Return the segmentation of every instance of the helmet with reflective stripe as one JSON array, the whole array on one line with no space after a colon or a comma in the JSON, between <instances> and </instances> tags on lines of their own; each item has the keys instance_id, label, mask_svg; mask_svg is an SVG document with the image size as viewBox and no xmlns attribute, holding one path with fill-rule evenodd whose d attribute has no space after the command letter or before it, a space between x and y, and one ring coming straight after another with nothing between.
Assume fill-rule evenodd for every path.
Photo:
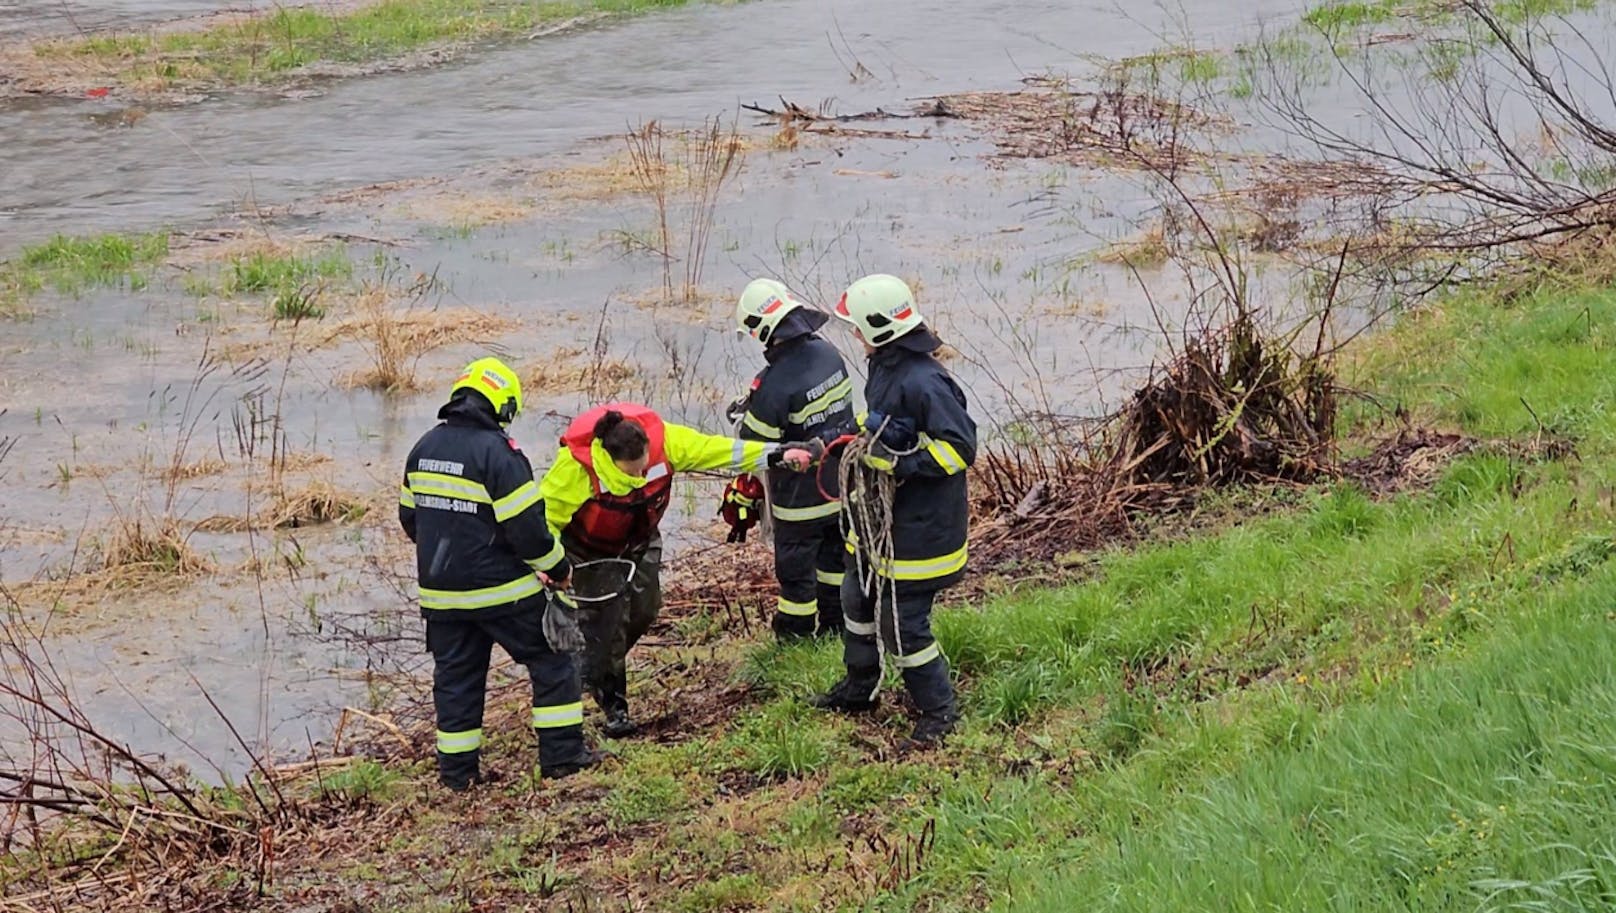
<instances>
[{"instance_id":1,"label":"helmet with reflective stripe","mask_svg":"<svg viewBox=\"0 0 1616 913\"><path fill-rule=\"evenodd\" d=\"M910 288L901 278L887 274L873 274L857 280L846 290L835 309L836 315L854 325L868 344L878 347L900 337L923 323Z\"/></svg>"},{"instance_id":2,"label":"helmet with reflective stripe","mask_svg":"<svg viewBox=\"0 0 1616 913\"><path fill-rule=\"evenodd\" d=\"M451 390L451 397L455 391L463 389L473 390L485 397L493 407L499 422L506 426L517 417L523 406L520 380L514 371L498 358L486 357L471 362L455 382Z\"/></svg>"},{"instance_id":3,"label":"helmet with reflective stripe","mask_svg":"<svg viewBox=\"0 0 1616 913\"><path fill-rule=\"evenodd\" d=\"M803 305L783 283L771 279L759 278L752 281L746 286L737 302L736 311L737 330L748 334L766 345L781 321L787 314Z\"/></svg>"}]
</instances>

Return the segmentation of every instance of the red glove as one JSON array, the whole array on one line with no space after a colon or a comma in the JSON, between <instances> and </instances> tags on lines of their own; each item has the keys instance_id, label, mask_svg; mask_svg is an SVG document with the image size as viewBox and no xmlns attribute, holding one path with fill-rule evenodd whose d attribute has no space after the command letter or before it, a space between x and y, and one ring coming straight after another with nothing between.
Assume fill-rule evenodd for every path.
<instances>
[{"instance_id":1,"label":"red glove","mask_svg":"<svg viewBox=\"0 0 1616 913\"><path fill-rule=\"evenodd\" d=\"M722 496L719 514L732 529L726 541L731 542L744 542L748 531L760 521L765 493L763 485L754 475L746 474L738 477L727 485Z\"/></svg>"}]
</instances>

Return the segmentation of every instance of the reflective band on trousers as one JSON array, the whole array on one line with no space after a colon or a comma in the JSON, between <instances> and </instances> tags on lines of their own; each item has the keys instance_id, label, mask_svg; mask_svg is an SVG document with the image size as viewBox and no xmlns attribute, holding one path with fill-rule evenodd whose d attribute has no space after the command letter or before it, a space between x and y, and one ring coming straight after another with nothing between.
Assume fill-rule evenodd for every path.
<instances>
[{"instance_id":1,"label":"reflective band on trousers","mask_svg":"<svg viewBox=\"0 0 1616 913\"><path fill-rule=\"evenodd\" d=\"M437 731L437 751L444 754L458 754L478 750L482 742L482 730L478 728L473 730L456 732Z\"/></svg>"},{"instance_id":2,"label":"reflective band on trousers","mask_svg":"<svg viewBox=\"0 0 1616 913\"><path fill-rule=\"evenodd\" d=\"M508 583L488 588L458 591L429 589L425 587L419 587L420 606L425 609L446 610L473 610L506 604L539 594L543 589L542 585L534 575L525 575Z\"/></svg>"},{"instance_id":3,"label":"reflective band on trousers","mask_svg":"<svg viewBox=\"0 0 1616 913\"><path fill-rule=\"evenodd\" d=\"M963 546L954 552L936 558L920 559L897 559L889 565L884 562L874 569L881 576L902 581L913 581L933 579L950 575L964 568L967 562L967 548ZM857 551L855 539L850 534L846 547L849 554Z\"/></svg>"},{"instance_id":4,"label":"reflective band on trousers","mask_svg":"<svg viewBox=\"0 0 1616 913\"><path fill-rule=\"evenodd\" d=\"M813 602L796 602L780 597L777 601L777 611L782 614L797 616L810 616L817 614L817 604Z\"/></svg>"},{"instance_id":5,"label":"reflective band on trousers","mask_svg":"<svg viewBox=\"0 0 1616 913\"><path fill-rule=\"evenodd\" d=\"M776 519L789 522L798 522L824 518L834 516L839 512L840 506L838 502L827 502L823 504L806 507L787 507L776 504L771 506L772 514Z\"/></svg>"},{"instance_id":6,"label":"reflective band on trousers","mask_svg":"<svg viewBox=\"0 0 1616 913\"><path fill-rule=\"evenodd\" d=\"M915 668L926 665L942 656L939 644L934 641L931 645L915 653L895 657L895 664L900 668Z\"/></svg>"},{"instance_id":7,"label":"reflective band on trousers","mask_svg":"<svg viewBox=\"0 0 1616 913\"><path fill-rule=\"evenodd\" d=\"M816 578L818 583L831 586L841 586L845 578L845 574L841 572L829 572L822 570L816 570Z\"/></svg>"},{"instance_id":8,"label":"reflective band on trousers","mask_svg":"<svg viewBox=\"0 0 1616 913\"><path fill-rule=\"evenodd\" d=\"M541 500L538 488L535 482L530 480L517 487L513 492L493 502L493 508L496 520L502 523L515 517Z\"/></svg>"},{"instance_id":9,"label":"reflective band on trousers","mask_svg":"<svg viewBox=\"0 0 1616 913\"><path fill-rule=\"evenodd\" d=\"M864 636L874 636L877 632L877 627L875 622L859 622L847 617L844 621L844 625L847 631L855 635Z\"/></svg>"},{"instance_id":10,"label":"reflective band on trousers","mask_svg":"<svg viewBox=\"0 0 1616 913\"><path fill-rule=\"evenodd\" d=\"M532 724L535 729L558 728L583 724L583 703L579 701L567 704L547 706L536 706L532 708Z\"/></svg>"}]
</instances>

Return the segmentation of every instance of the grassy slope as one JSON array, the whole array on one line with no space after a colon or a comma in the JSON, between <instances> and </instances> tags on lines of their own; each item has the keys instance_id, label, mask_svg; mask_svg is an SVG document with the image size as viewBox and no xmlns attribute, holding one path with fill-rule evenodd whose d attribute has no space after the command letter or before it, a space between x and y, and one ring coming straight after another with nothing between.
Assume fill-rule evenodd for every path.
<instances>
[{"instance_id":1,"label":"grassy slope","mask_svg":"<svg viewBox=\"0 0 1616 913\"><path fill-rule=\"evenodd\" d=\"M1158 792L1130 790L1121 797L1152 809L1136 820L1111 819L1073 845L1069 864L1006 907L1029 910L1105 909L1334 910L1608 909L1616 899L1616 845L1606 824L1616 803L1608 788L1616 741L1616 632L1609 615L1616 598L1616 569L1609 565L1613 426L1604 408L1616 386L1606 368L1616 297L1604 292L1543 296L1506 307L1475 298L1412 319L1366 358L1363 376L1381 378L1395 395L1477 433L1527 435L1539 430L1523 400L1555 431L1577 437L1581 457L1571 464L1533 467L1506 484L1474 457L1456 466L1432 497L1385 507L1392 513L1441 504L1426 532L1452 557L1491 551L1485 562L1438 561L1428 582L1442 597L1394 597L1407 611L1427 602L1415 671L1386 688L1359 675L1349 686L1273 695L1274 705L1248 717L1247 724L1273 731L1291 717L1283 738ZM1331 615L1364 619L1398 606L1356 600ZM1386 554L1372 531L1349 550L1404 562L1414 553ZM1363 647L1363 656L1385 655L1380 644ZM1334 588L1324 577L1311 590Z\"/></svg>"},{"instance_id":2,"label":"grassy slope","mask_svg":"<svg viewBox=\"0 0 1616 913\"><path fill-rule=\"evenodd\" d=\"M1530 437L1539 430L1522 398L1552 430L1577 438L1577 459L1532 463L1500 453L1476 453L1451 466L1431 492L1374 502L1349 486L1303 493L1294 509L1194 539L1104 555L1090 583L941 612L939 634L961 674L968 720L949 749L919 759L892 756L902 716L852 722L810 712L802 698L837 675L836 647L694 647L657 655L661 671L638 687L663 693L733 649L767 696L682 744L620 743L621 761L555 789L518 782L489 795L447 801L425 784L425 764L385 790L396 801L391 839L283 877L284 890L384 896L399 909L443 910L605 897L678 910L779 909L1477 909L1497 900L1539 897L1547 910L1604 904L1611 849L1589 821L1609 820L1610 791L1589 788L1609 772L1615 678L1606 613L1615 593L1613 424L1603 408L1616 391L1607 363L1616 294L1546 294L1507 306L1480 297L1450 302L1370 344L1356 372L1424 417L1488 436ZM494 722L496 763L531 759L515 717Z\"/></svg>"},{"instance_id":3,"label":"grassy slope","mask_svg":"<svg viewBox=\"0 0 1616 913\"><path fill-rule=\"evenodd\" d=\"M690 0L378 0L353 9L283 8L198 29L103 35L39 43L34 49L41 62L62 61L98 74L103 80L130 88L155 91L176 87L222 86L274 82L315 63L361 65L395 58L430 47L526 34L540 28L584 16L633 14L657 8L683 6Z\"/></svg>"}]
</instances>

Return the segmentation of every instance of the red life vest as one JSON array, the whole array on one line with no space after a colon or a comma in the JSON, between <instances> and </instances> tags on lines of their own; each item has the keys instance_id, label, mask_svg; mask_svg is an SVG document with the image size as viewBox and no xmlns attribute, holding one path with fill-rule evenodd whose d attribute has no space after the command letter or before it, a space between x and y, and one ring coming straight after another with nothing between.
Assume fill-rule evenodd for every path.
<instances>
[{"instance_id":1,"label":"red life vest","mask_svg":"<svg viewBox=\"0 0 1616 913\"><path fill-rule=\"evenodd\" d=\"M619 555L650 541L671 501L672 469L665 456L665 430L663 420L648 407L630 403L609 403L589 410L575 418L559 441L584 468L591 481L594 495L575 512L563 533L570 540L596 553ZM592 446L595 426L608 411L617 411L643 428L648 438L648 466L645 474L646 484L624 495L613 494L602 484L594 466Z\"/></svg>"}]
</instances>

